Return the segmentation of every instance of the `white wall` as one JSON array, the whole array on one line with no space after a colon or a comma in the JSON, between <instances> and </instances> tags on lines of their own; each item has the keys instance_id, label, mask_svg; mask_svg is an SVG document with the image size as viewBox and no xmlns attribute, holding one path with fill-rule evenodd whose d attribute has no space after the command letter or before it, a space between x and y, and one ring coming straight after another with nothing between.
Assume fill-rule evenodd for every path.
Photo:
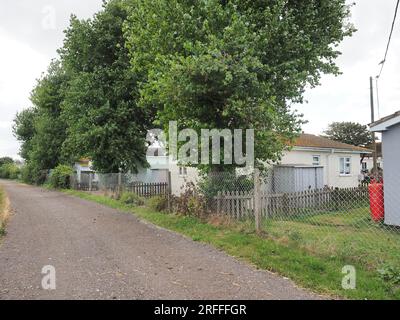
<instances>
[{"instance_id":1,"label":"white wall","mask_svg":"<svg viewBox=\"0 0 400 320\"><path fill-rule=\"evenodd\" d=\"M180 169L179 171L180 166L178 166L178 163L171 158L170 160L170 164L169 166L171 174L171 189L173 195L180 195L184 190L184 189L189 182L197 183L199 179L199 174L197 169L195 168L187 167L187 175L180 175Z\"/></svg>"},{"instance_id":2,"label":"white wall","mask_svg":"<svg viewBox=\"0 0 400 320\"><path fill-rule=\"evenodd\" d=\"M367 164L367 170L370 171L373 169L373 158L371 157L367 157L365 158L364 158L363 162ZM380 157L378 157L377 162L379 167L383 169L383 159Z\"/></svg>"},{"instance_id":3,"label":"white wall","mask_svg":"<svg viewBox=\"0 0 400 320\"><path fill-rule=\"evenodd\" d=\"M313 165L313 156L320 155L320 163L324 168L324 185L341 188L356 187L359 185L359 178L361 169L360 164L360 154L356 153L348 153L325 151L313 151L293 150L289 152L285 152L281 162L281 164L292 164ZM199 179L199 174L196 168L187 167L187 175L180 175L178 163L170 158L170 162L169 166L171 174L172 193L177 196L183 192L182 188L185 187L188 182L193 182L196 184ZM340 157L351 157L351 174L346 176L340 175Z\"/></svg>"},{"instance_id":4,"label":"white wall","mask_svg":"<svg viewBox=\"0 0 400 320\"><path fill-rule=\"evenodd\" d=\"M360 165L360 154L352 153L343 153L336 151L333 154L331 150L323 151L299 150L286 151L280 164L294 164L313 165L313 156L320 156L320 163L324 168L324 184L333 187L345 188L350 187L356 187L359 185ZM347 176L340 175L340 157L351 157L351 174Z\"/></svg>"}]
</instances>

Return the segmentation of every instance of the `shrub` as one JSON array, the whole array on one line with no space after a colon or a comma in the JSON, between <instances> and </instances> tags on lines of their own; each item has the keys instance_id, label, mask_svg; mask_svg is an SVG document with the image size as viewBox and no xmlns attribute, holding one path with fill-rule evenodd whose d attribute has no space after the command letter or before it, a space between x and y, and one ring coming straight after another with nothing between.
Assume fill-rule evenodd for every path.
<instances>
[{"instance_id":1,"label":"shrub","mask_svg":"<svg viewBox=\"0 0 400 320\"><path fill-rule=\"evenodd\" d=\"M138 195L134 193L128 192L123 192L121 195L119 200L125 204L135 206L140 206L144 205L145 202L143 198Z\"/></svg>"},{"instance_id":2,"label":"shrub","mask_svg":"<svg viewBox=\"0 0 400 320\"><path fill-rule=\"evenodd\" d=\"M199 190L201 194L205 196L207 200L210 200L217 195L219 191L251 191L254 187L254 183L253 179L247 176L243 175L238 175L234 172L219 172L215 173L211 173L207 176L203 176L199 183Z\"/></svg>"},{"instance_id":3,"label":"shrub","mask_svg":"<svg viewBox=\"0 0 400 320\"><path fill-rule=\"evenodd\" d=\"M73 173L72 167L64 165L58 165L51 173L49 183L54 188L65 189L69 189L70 187L70 178Z\"/></svg>"},{"instance_id":4,"label":"shrub","mask_svg":"<svg viewBox=\"0 0 400 320\"><path fill-rule=\"evenodd\" d=\"M0 168L0 178L7 179L18 179L20 174L20 169L13 163L9 163L2 165Z\"/></svg>"},{"instance_id":5,"label":"shrub","mask_svg":"<svg viewBox=\"0 0 400 320\"><path fill-rule=\"evenodd\" d=\"M166 211L168 208L168 199L165 197L161 196L157 196L149 199L147 202L148 207L155 211L160 212Z\"/></svg>"},{"instance_id":6,"label":"shrub","mask_svg":"<svg viewBox=\"0 0 400 320\"><path fill-rule=\"evenodd\" d=\"M21 170L21 180L24 182L29 184L33 183L33 174L31 166L27 165L24 165Z\"/></svg>"},{"instance_id":7,"label":"shrub","mask_svg":"<svg viewBox=\"0 0 400 320\"><path fill-rule=\"evenodd\" d=\"M173 207L173 211L181 215L188 216L203 217L207 215L207 209L206 198L199 193L196 187L193 183L188 183L184 189L183 188L184 192L178 197L173 197L172 199Z\"/></svg>"}]
</instances>

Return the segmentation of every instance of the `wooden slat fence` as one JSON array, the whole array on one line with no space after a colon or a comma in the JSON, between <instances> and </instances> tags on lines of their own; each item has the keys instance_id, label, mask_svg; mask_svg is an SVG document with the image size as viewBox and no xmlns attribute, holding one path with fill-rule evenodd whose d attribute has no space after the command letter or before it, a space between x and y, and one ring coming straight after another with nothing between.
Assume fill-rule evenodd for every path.
<instances>
[{"instance_id":1,"label":"wooden slat fence","mask_svg":"<svg viewBox=\"0 0 400 320\"><path fill-rule=\"evenodd\" d=\"M276 216L285 217L295 216L308 211L308 213L332 210L338 210L346 205L351 206L356 206L359 202L368 201L368 188L345 188L341 189L325 188L324 189L312 190L294 193L285 193L273 194L265 192L261 194L261 208L263 217L274 217ZM225 214L238 219L254 216L254 192L224 191L218 193L214 200L213 206L217 213L221 214Z\"/></svg>"},{"instance_id":2,"label":"wooden slat fence","mask_svg":"<svg viewBox=\"0 0 400 320\"><path fill-rule=\"evenodd\" d=\"M123 187L123 191L134 193L142 197L151 198L149 197L160 196L167 196L169 193L169 187L168 183L135 183Z\"/></svg>"}]
</instances>

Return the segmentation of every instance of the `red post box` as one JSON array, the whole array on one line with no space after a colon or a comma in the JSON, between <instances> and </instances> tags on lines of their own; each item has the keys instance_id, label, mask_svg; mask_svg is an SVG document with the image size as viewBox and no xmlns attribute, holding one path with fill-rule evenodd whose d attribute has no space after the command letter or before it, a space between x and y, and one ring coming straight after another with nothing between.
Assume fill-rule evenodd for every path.
<instances>
[{"instance_id":1,"label":"red post box","mask_svg":"<svg viewBox=\"0 0 400 320\"><path fill-rule=\"evenodd\" d=\"M370 210L371 212L371 217L373 221L378 222L382 221L384 218L384 190L383 183L376 183L374 182L369 185Z\"/></svg>"}]
</instances>

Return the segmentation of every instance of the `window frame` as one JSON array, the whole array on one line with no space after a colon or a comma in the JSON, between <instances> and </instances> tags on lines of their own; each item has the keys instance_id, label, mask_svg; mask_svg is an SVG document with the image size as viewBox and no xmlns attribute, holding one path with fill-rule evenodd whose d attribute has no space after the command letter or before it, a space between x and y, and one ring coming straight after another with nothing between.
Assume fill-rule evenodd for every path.
<instances>
[{"instance_id":1,"label":"window frame","mask_svg":"<svg viewBox=\"0 0 400 320\"><path fill-rule=\"evenodd\" d=\"M352 174L352 158L350 157L340 157L339 160L339 172L340 176L351 176ZM346 167L347 163L349 168L348 172L346 171L347 165ZM342 161L343 159L343 163Z\"/></svg>"},{"instance_id":2,"label":"window frame","mask_svg":"<svg viewBox=\"0 0 400 320\"><path fill-rule=\"evenodd\" d=\"M181 177L185 177L189 174L188 173L187 167L181 166L179 168L179 174Z\"/></svg>"},{"instance_id":3,"label":"window frame","mask_svg":"<svg viewBox=\"0 0 400 320\"><path fill-rule=\"evenodd\" d=\"M320 166L321 164L321 155L313 155L312 158L312 165L315 166ZM315 158L318 158L318 161L315 161Z\"/></svg>"}]
</instances>

